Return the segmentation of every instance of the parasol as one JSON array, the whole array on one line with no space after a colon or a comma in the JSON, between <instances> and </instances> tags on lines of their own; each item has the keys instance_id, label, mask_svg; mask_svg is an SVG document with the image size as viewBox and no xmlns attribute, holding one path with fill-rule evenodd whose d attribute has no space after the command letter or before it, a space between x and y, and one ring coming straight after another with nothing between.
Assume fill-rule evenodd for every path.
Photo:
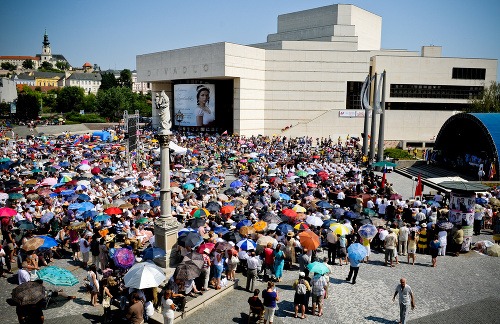
<instances>
[{"instance_id":1,"label":"parasol","mask_svg":"<svg viewBox=\"0 0 500 324\"><path fill-rule=\"evenodd\" d=\"M130 268L123 278L125 287L131 288L142 289L154 287L158 287L166 278L165 274L163 269L150 262L142 262L134 265Z\"/></svg>"},{"instance_id":2,"label":"parasol","mask_svg":"<svg viewBox=\"0 0 500 324\"><path fill-rule=\"evenodd\" d=\"M350 260L355 260L359 262L360 261L364 259L367 255L367 251L365 247L359 243L354 243L349 246L347 250L348 252L348 256Z\"/></svg>"},{"instance_id":3,"label":"parasol","mask_svg":"<svg viewBox=\"0 0 500 324\"><path fill-rule=\"evenodd\" d=\"M313 232L309 230L308 230L300 233L299 232L299 237L300 243L303 247L308 249L310 250L314 250L320 246L320 241L318 236Z\"/></svg>"},{"instance_id":4,"label":"parasol","mask_svg":"<svg viewBox=\"0 0 500 324\"><path fill-rule=\"evenodd\" d=\"M116 266L122 269L127 269L131 267L134 263L135 261L135 257L132 251L126 248L119 248L121 249L117 249L113 257Z\"/></svg>"},{"instance_id":5,"label":"parasol","mask_svg":"<svg viewBox=\"0 0 500 324\"><path fill-rule=\"evenodd\" d=\"M364 225L363 225L359 228L358 233L360 236L366 239L371 239L376 236L377 232L377 227L371 224L366 224Z\"/></svg>"},{"instance_id":6,"label":"parasol","mask_svg":"<svg viewBox=\"0 0 500 324\"><path fill-rule=\"evenodd\" d=\"M21 306L28 305L32 305L36 304L41 301L46 297L45 287L40 283L33 281L23 283L12 290L12 298L17 304Z\"/></svg>"},{"instance_id":7,"label":"parasol","mask_svg":"<svg viewBox=\"0 0 500 324\"><path fill-rule=\"evenodd\" d=\"M53 285L58 286L74 286L79 282L77 278L72 274L72 272L66 269L55 266L48 266L43 268L37 272L38 278Z\"/></svg>"}]
</instances>

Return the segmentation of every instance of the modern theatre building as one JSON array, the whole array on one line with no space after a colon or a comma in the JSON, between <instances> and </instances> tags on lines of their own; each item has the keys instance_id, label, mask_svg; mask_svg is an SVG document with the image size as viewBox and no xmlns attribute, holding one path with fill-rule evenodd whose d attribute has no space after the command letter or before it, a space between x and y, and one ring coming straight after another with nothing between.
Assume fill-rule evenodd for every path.
<instances>
[{"instance_id":1,"label":"modern theatre building","mask_svg":"<svg viewBox=\"0 0 500 324\"><path fill-rule=\"evenodd\" d=\"M243 45L223 42L136 56L138 81L152 83L153 99L156 92L165 91L170 100L174 128L193 131L221 132L225 130L243 135L272 135L326 137L359 136L363 129L364 113L361 109L360 90L367 75L386 71L385 104L385 137L387 144L432 142L444 122L451 116L463 109L470 99L477 95L493 81L497 81L497 59L442 57L442 48L438 46L423 46L420 52L381 48L382 17L352 5L337 4L278 16L278 33L268 35L266 43ZM157 113L153 102L153 123L158 125Z\"/></svg>"}]
</instances>

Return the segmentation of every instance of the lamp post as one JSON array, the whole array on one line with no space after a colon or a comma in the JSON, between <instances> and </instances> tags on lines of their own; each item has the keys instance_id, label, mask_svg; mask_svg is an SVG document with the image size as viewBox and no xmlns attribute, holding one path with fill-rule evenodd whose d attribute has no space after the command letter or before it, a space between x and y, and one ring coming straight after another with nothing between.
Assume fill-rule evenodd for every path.
<instances>
[{"instance_id":1,"label":"lamp post","mask_svg":"<svg viewBox=\"0 0 500 324\"><path fill-rule=\"evenodd\" d=\"M177 122L178 127L183 120L184 116L180 110L177 110L179 111L175 114L175 118Z\"/></svg>"}]
</instances>

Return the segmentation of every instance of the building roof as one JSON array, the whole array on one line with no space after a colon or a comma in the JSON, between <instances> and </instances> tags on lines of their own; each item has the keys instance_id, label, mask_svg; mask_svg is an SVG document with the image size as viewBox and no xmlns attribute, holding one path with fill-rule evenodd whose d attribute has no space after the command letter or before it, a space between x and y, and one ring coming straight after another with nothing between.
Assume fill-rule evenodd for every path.
<instances>
[{"instance_id":1,"label":"building roof","mask_svg":"<svg viewBox=\"0 0 500 324\"><path fill-rule=\"evenodd\" d=\"M66 79L73 80L82 80L101 81L102 79L101 74L99 73L73 73Z\"/></svg>"},{"instance_id":2,"label":"building roof","mask_svg":"<svg viewBox=\"0 0 500 324\"><path fill-rule=\"evenodd\" d=\"M92 67L92 64L88 62L85 62L83 66L84 67Z\"/></svg>"},{"instance_id":3,"label":"building roof","mask_svg":"<svg viewBox=\"0 0 500 324\"><path fill-rule=\"evenodd\" d=\"M438 184L441 186L452 191L456 191L477 192L485 191L491 188L481 183L476 183L464 181L445 181Z\"/></svg>"},{"instance_id":4,"label":"building roof","mask_svg":"<svg viewBox=\"0 0 500 324\"><path fill-rule=\"evenodd\" d=\"M18 80L33 80L35 79L34 75L30 75L29 73L21 73L15 76L13 76L13 79L17 77Z\"/></svg>"},{"instance_id":5,"label":"building roof","mask_svg":"<svg viewBox=\"0 0 500 324\"><path fill-rule=\"evenodd\" d=\"M33 72L33 74L35 78L54 78L56 77L61 78L65 76L65 74L64 73L48 72L41 72L35 71L37 72Z\"/></svg>"},{"instance_id":6,"label":"building roof","mask_svg":"<svg viewBox=\"0 0 500 324\"><path fill-rule=\"evenodd\" d=\"M39 57L29 56L0 56L0 60L40 60L40 58Z\"/></svg>"}]
</instances>

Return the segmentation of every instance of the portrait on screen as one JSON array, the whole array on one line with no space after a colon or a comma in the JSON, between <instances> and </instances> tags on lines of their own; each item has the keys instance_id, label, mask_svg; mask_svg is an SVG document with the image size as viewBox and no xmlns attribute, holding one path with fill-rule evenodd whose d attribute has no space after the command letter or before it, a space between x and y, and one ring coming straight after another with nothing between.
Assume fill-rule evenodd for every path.
<instances>
[{"instance_id":1,"label":"portrait on screen","mask_svg":"<svg viewBox=\"0 0 500 324\"><path fill-rule=\"evenodd\" d=\"M215 111L215 86L212 84L176 84L174 87L174 122L176 126L183 126L208 127L213 126L216 118Z\"/></svg>"}]
</instances>

